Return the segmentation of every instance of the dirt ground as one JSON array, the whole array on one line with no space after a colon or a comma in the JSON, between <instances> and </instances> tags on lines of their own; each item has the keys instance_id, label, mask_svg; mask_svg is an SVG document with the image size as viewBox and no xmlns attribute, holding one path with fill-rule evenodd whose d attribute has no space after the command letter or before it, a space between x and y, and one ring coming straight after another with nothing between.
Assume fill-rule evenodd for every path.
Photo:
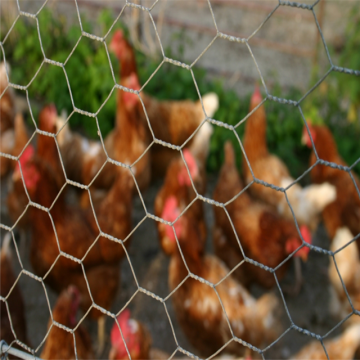
<instances>
[{"instance_id":1,"label":"dirt ground","mask_svg":"<svg viewBox=\"0 0 360 360\"><path fill-rule=\"evenodd\" d=\"M294 324L310 331L323 335L335 326L337 322L329 313L329 283L327 272L329 261L328 257L315 252L311 252L307 263L302 265L304 280L303 286L300 293L295 297L285 295L286 304ZM169 261L159 248L155 222L147 218L134 233L129 251L131 262L140 286L162 297L166 297L169 292L167 282ZM162 303L142 293L138 293L132 300L129 305L133 317L143 322L149 330L153 339L153 346L170 353L176 349L176 345L172 331ZM24 275L20 279L20 286L24 296L29 337L33 346L38 347L46 333L47 325L50 316L42 285L38 282ZM292 330L265 353L265 358L272 359L285 359L297 351L312 338ZM137 289L128 261L122 260L121 275L122 282L111 310L116 313L126 304L133 295ZM177 322L170 298L166 304L179 345L197 355L197 353L188 342ZM154 198L162 182L157 181L143 195L146 206L152 213ZM314 244L328 249L329 241L321 224L314 236ZM212 207L206 203L206 220L209 232L207 247L208 252L212 252L211 235L211 229L213 222L213 214ZM134 226L144 217L144 211L139 198L134 200L133 222ZM110 332L113 322L111 318L107 318L106 325L107 333L105 350L100 357L106 359L110 346ZM1 216L1 223L8 223L4 201L6 197L6 183L4 180L1 192L2 197ZM31 239L27 235L26 250L22 258L25 269L32 270L29 261L29 248ZM281 283L281 287L285 289L291 285L294 279L293 268ZM84 325L90 330L96 344L96 324L85 318ZM211 197L216 181L216 176L210 176L208 184L207 196ZM262 289L254 286L251 291L254 296L258 297L263 293ZM51 306L56 302L56 295L48 289L48 294ZM284 329L288 328L290 323L284 311L283 321ZM18 274L21 269L14 255L14 265ZM331 336L339 333L338 328ZM279 293L277 289L273 289L274 293Z\"/></svg>"}]
</instances>

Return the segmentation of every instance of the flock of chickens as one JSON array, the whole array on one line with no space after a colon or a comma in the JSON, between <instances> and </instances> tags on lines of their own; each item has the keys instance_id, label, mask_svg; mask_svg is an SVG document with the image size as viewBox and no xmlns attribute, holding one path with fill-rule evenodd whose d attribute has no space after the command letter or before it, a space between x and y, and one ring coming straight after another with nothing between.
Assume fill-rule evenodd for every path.
<instances>
[{"instance_id":1,"label":"flock of chickens","mask_svg":"<svg viewBox=\"0 0 360 360\"><path fill-rule=\"evenodd\" d=\"M295 295L301 288L300 258L306 262L312 241L312 234L322 219L332 241L331 251L344 248L335 255L336 264L331 260L329 274L333 288L332 312L339 320L360 309L360 237L351 242L360 232L360 181L355 175L333 166L318 164L311 169L312 185L305 188L294 182L282 160L269 153L266 144L266 116L260 91L256 88L251 99L250 114L245 124L245 135L242 141L244 153L242 178L236 167L235 151L231 142L224 145L225 158L213 196L215 223L211 230L215 254L206 254L205 247L208 229L205 223L202 197L205 193L206 183L205 165L213 126L203 119L213 116L218 107L218 97L212 93L203 96L202 101L159 101L145 94L118 89L115 129L104 139L106 155L101 142L91 141L72 131L53 105L44 106L39 116L36 148L30 141L22 116L14 114L13 100L2 63L1 95L1 152L20 158L17 162L8 157L1 157L1 177L13 171L7 202L9 216L21 233L31 233L30 260L34 273L59 295L48 326L56 322L72 330L76 326L75 336L56 325L52 326L40 356L44 359L75 359L74 340L78 359L94 359L95 355L89 334L83 324L77 325L77 312L81 311L98 322L98 350L104 346L106 311L110 309L120 284L120 265L131 243L133 195L146 190L153 177L164 177L163 185L156 197L152 218L156 219L161 248L171 259L168 272L168 286L179 324L190 342L202 356L210 356L227 344L220 356L224 358L256 357L260 355L241 344L249 344L261 350L283 333L280 318L283 301L270 290L286 275L291 260L296 262L296 277L292 291ZM9 232L4 238L1 253L1 315L0 338L10 343L15 339L28 344L22 295L12 270L10 247L18 245ZM110 335L112 346L109 359L164 359L171 356L151 347L151 337L145 326L131 317L130 310L124 309L115 321ZM315 146L317 154L313 151L310 160L311 167L320 159L346 167L338 152L330 131L324 126L314 126L309 121L304 129L302 142L309 147ZM342 334L337 338L323 341L328 354L331 359L353 359L360 347L360 320L355 313L345 324ZM133 49L120 30L114 34L110 47L120 62L120 85L135 90L140 89ZM301 350L293 359L327 359L323 347L317 339ZM66 182L84 184L75 203L67 195ZM270 291L257 300L247 290L254 282ZM180 152L166 146L165 142L174 145L176 149L186 143ZM234 336L243 342L230 341ZM162 141L153 143L154 137Z\"/></svg>"}]
</instances>

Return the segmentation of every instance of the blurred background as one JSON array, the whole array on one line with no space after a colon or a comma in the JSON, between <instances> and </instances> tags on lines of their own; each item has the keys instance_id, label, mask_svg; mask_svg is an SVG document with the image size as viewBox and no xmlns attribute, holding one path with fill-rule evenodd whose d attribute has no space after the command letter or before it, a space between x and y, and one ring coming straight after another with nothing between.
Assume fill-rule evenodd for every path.
<instances>
[{"instance_id":1,"label":"blurred background","mask_svg":"<svg viewBox=\"0 0 360 360\"><path fill-rule=\"evenodd\" d=\"M116 94L109 95L115 84L104 45L98 40L82 36L79 19L85 32L105 38L108 45L115 30L121 27L135 48L140 79L147 93L159 99L198 99L197 86L201 95L213 90L219 97L219 108L213 118L232 125L238 124L248 113L250 98L256 84L261 82L259 70L271 95L295 101L302 99L301 105L305 118L311 118L313 122L327 124L334 135L340 154L350 166L360 158L360 81L358 76L332 71L312 92L305 96L331 69L328 51L334 66L360 70L360 5L358 1L320 0L314 8L321 33L310 10L286 6L277 7L279 1L211 0L213 14L206 0L132 0L137 4L149 7L155 5L151 11L152 17L138 8L124 7L126 1L77 1L80 18L74 1L18 1L22 11L37 14L39 27L32 17L18 16L16 1L1 1L0 38L3 42L0 63L5 59L11 65L10 83L29 87L16 89L16 106L25 116L28 126L35 130L30 109L36 122L40 109L47 103L53 102L58 110L70 115L73 110L72 99L77 108L90 112L97 112L101 133L104 138L114 126L116 107ZM266 100L268 148L285 162L294 178L298 178L308 167L309 149L300 143L304 122L297 106ZM304 271L305 288L298 297L286 300L290 311L298 325L323 335L338 323L330 317L325 304L328 300L327 290L329 283L327 276L329 257L312 251L312 260ZM161 252L157 241L143 241L157 236L155 222L149 218L134 233L131 261L141 285L162 297L167 294L167 275L168 259ZM131 303L133 314L145 323L153 336L154 345L171 352L175 344L167 317L162 304L140 293ZM24 295L31 343L37 346L45 335L49 314L42 285L31 279L23 276L20 282ZM223 161L223 145L232 134L222 127L214 127L207 167L210 177L206 196L211 197L218 171ZM268 353L275 358L287 358L309 340L307 336L291 331ZM131 297L136 289L128 262L122 264L123 280L113 311L118 311ZM98 139L96 123L91 118L75 113L71 117L69 126L90 138ZM169 310L180 345L194 352L178 326L169 300ZM244 39L254 34L249 41L250 49L243 43L230 41L216 37L217 28L222 33ZM163 55L192 66L196 84L189 70L169 63L162 64ZM138 198L134 205L133 223L137 224L145 216L141 203ZM150 211L160 184L158 183L143 195ZM328 248L329 244L324 228L318 228L316 245ZM47 58L64 64L69 83L61 67L44 63L43 50ZM119 64L111 53L110 58L116 81L119 82ZM206 204L206 224L212 224L214 220L210 205ZM1 222L6 224L6 209L1 206ZM54 304L56 296L49 290L50 303ZM245 126L238 126L237 131L242 138ZM262 293L256 288L251 291L256 297ZM360 175L360 161L353 169ZM302 184L310 183L309 177L303 177ZM260 30L256 30L268 16L267 22ZM238 154L237 158L239 167L243 156ZM96 336L96 329L92 327L92 336ZM113 324L108 318L107 329ZM2 188L2 203L6 197ZM303 0L307 5L315 2Z\"/></svg>"},{"instance_id":2,"label":"blurred background","mask_svg":"<svg viewBox=\"0 0 360 360\"><path fill-rule=\"evenodd\" d=\"M216 29L207 1L165 0L157 2L151 12L152 20L145 11L128 7L122 12L125 1L79 1L78 6L83 27L86 32L102 37L106 35L115 19L119 18L108 37L108 43L114 30L119 27L125 28L137 51L140 79L143 84L162 62L162 50L166 56L193 65L199 92L214 91L220 96L220 107L214 118L235 125L247 114L249 97L255 83L260 81L259 73L249 50L245 44L218 38L214 41ZM330 70L330 63L312 12L306 9L284 6L276 7L279 1L214 0L211 4L218 30L226 35L248 38L270 14L267 23L248 41L270 93L275 96L296 100L300 99ZM71 1L48 1L39 14L39 29L45 54L50 59L63 62L69 57L65 66L76 107L91 112L96 112L108 96L114 84L104 47L101 42L82 37L75 3ZM340 152L350 165L360 157L360 150L356 145L360 132L360 84L358 77L335 72L331 72L316 90L302 101L303 114L316 122L325 122L334 131ZM321 0L314 9L334 65L356 69L360 69L360 55L357 50L360 42L360 25L359 4L355 1L331 1ZM11 65L11 82L21 85L29 84L43 60L35 19L22 16L14 23L17 16L16 1L2 1L1 6L1 38L13 27L4 45L7 60ZM299 112L292 106L266 101L269 110L268 139L270 149L282 157L288 165L294 177L305 171L301 165L308 156L308 150L302 148L300 142L302 124ZM58 109L64 109L69 115L73 109L64 73L59 67L44 64L28 90L35 119L41 103L54 102ZM190 71L166 62L146 86L146 92L160 99L197 99L198 95ZM221 151L228 132L217 127L211 143L211 151L207 170L216 171L222 162ZM111 96L99 114L100 126L104 137L111 130L114 120L115 96ZM78 114L74 114L69 124L96 138L97 129L95 122L88 121ZM19 1L23 10L34 14L40 10L44 1ZM134 3L150 7L156 2L151 0L136 1ZM118 64L111 53L111 60L116 78L118 73ZM25 92L18 91L18 95L24 99ZM237 129L242 134L243 126ZM309 5L315 1L304 1ZM294 120L285 122L290 117Z\"/></svg>"}]
</instances>

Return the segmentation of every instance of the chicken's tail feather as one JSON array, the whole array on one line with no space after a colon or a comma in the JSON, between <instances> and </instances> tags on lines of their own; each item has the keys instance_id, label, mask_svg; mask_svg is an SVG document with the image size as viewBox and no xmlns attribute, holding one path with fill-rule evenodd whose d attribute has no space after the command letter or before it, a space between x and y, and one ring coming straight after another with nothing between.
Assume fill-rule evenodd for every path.
<instances>
[{"instance_id":1,"label":"chicken's tail feather","mask_svg":"<svg viewBox=\"0 0 360 360\"><path fill-rule=\"evenodd\" d=\"M342 337L346 339L346 344L352 344L355 349L358 349L360 346L360 322L352 322L345 331Z\"/></svg>"},{"instance_id":2,"label":"chicken's tail feather","mask_svg":"<svg viewBox=\"0 0 360 360\"><path fill-rule=\"evenodd\" d=\"M219 106L219 99L217 94L212 92L211 93L205 94L202 98L203 103L205 111L207 116L211 118L215 113L217 110Z\"/></svg>"},{"instance_id":3,"label":"chicken's tail feather","mask_svg":"<svg viewBox=\"0 0 360 360\"><path fill-rule=\"evenodd\" d=\"M203 162L205 162L208 156L210 139L213 132L213 127L209 122L205 122L201 127L197 133L195 135L191 144L189 148L190 148L191 153L199 160Z\"/></svg>"},{"instance_id":4,"label":"chicken's tail feather","mask_svg":"<svg viewBox=\"0 0 360 360\"><path fill-rule=\"evenodd\" d=\"M254 310L253 320L255 316L258 319L260 328L262 329L262 333L264 338L267 342L273 341L280 335L283 330L280 320L281 316L281 308L279 300L277 296L273 293L269 293L264 295L257 301L256 306Z\"/></svg>"},{"instance_id":5,"label":"chicken's tail feather","mask_svg":"<svg viewBox=\"0 0 360 360\"><path fill-rule=\"evenodd\" d=\"M60 146L62 146L69 137L70 137L71 133L70 127L68 122L66 122L67 116L66 111L62 109L61 114L61 115L57 117L56 122L56 131L59 132L57 139Z\"/></svg>"},{"instance_id":6,"label":"chicken's tail feather","mask_svg":"<svg viewBox=\"0 0 360 360\"><path fill-rule=\"evenodd\" d=\"M1 93L8 85L8 79L6 73L9 75L10 75L10 65L6 62L7 63L3 62L0 65L0 85Z\"/></svg>"},{"instance_id":7,"label":"chicken's tail feather","mask_svg":"<svg viewBox=\"0 0 360 360\"><path fill-rule=\"evenodd\" d=\"M304 188L306 198L318 212L321 212L325 207L336 199L336 187L328 183L324 183L320 185L314 184Z\"/></svg>"},{"instance_id":8,"label":"chicken's tail feather","mask_svg":"<svg viewBox=\"0 0 360 360\"><path fill-rule=\"evenodd\" d=\"M349 243L354 237L350 230L346 227L340 227L342 228L338 228L332 242L331 247L330 246L331 251L335 251ZM357 248L355 246L354 251L357 252Z\"/></svg>"},{"instance_id":9,"label":"chicken's tail feather","mask_svg":"<svg viewBox=\"0 0 360 360\"><path fill-rule=\"evenodd\" d=\"M315 184L302 188L298 183L292 184L293 180L292 178L285 178L281 183L281 187L287 187L291 184L293 185L287 189L287 196L299 223L305 224L313 230L317 227L318 217L325 207L336 199L336 188L332 185L328 183L324 183L320 185ZM278 210L281 214L288 211L287 215L291 214L284 197L284 201L278 204Z\"/></svg>"},{"instance_id":10,"label":"chicken's tail feather","mask_svg":"<svg viewBox=\"0 0 360 360\"><path fill-rule=\"evenodd\" d=\"M11 233L9 232L7 232L4 237L1 249L1 254L3 254L7 256L8 258L11 253L10 246L12 238Z\"/></svg>"}]
</instances>

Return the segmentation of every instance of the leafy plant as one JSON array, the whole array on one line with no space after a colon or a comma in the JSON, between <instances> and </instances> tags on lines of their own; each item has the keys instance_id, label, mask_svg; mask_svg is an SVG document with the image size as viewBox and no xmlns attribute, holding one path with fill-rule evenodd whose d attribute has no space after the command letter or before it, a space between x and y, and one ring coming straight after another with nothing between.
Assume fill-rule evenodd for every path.
<instances>
[{"instance_id":1,"label":"leafy plant","mask_svg":"<svg viewBox=\"0 0 360 360\"><path fill-rule=\"evenodd\" d=\"M83 37L79 43L81 32L78 24L69 25L64 17L54 17L50 11L44 8L39 15L40 32L43 47L46 57L52 60L64 63L74 103L77 108L94 113L106 101L98 117L103 137L113 128L116 109L116 96L108 97L114 86L104 45L100 42ZM301 105L310 116L329 125L335 136L340 152L345 159L350 164L360 157L360 148L358 144L359 126L343 122L346 114L340 107L339 94L347 94L354 102L360 100L360 84L357 77L348 76L349 83L344 84L338 79L333 85L326 82L320 85L326 87L324 94ZM294 177L301 175L308 167L309 150L300 143L303 124L300 114L297 108L268 100L265 104L267 116L267 138L269 150L284 160ZM32 79L43 60L36 24L32 19L22 18L16 24L4 46L6 57L12 67L11 82L25 85ZM28 89L32 105L34 100L40 104L54 102L59 110L64 109L69 115L73 110L73 105L64 71L61 67L50 64L44 64ZM199 99L198 94L190 71L165 62L144 89L147 93L160 99ZM234 91L225 89L223 82L219 80L209 80L205 69L194 67L193 71L200 93L215 92L219 97L220 106L214 118L228 124L235 125L248 114L250 94L241 99ZM226 140L237 141L231 131L216 125L211 139L208 171L217 171L223 162L223 146ZM355 51L360 45L360 23L358 18L353 23L354 28L349 29L349 40L341 60L342 66L360 69L360 54ZM155 71L159 65L160 59L152 59L137 50L136 52L140 82L144 83ZM79 114L73 114L70 125L92 137L97 137L97 128L95 120ZM185 33L179 33L172 41L178 47L165 49L166 56L180 60L184 57L185 45L190 41ZM102 11L96 24L106 32L113 22L113 16L110 11ZM85 31L92 33L93 25L82 17L82 23ZM118 62L111 53L111 61L116 78L119 70ZM292 88L286 98L299 98L299 91ZM244 123L235 129L242 140L244 130ZM236 145L238 164L239 168L242 160L241 149ZM276 96L280 96L280 87L275 87L271 92ZM127 35L127 29L119 22L115 27L121 27ZM33 113L37 119L37 110L34 106ZM74 52L69 56L77 43Z\"/></svg>"},{"instance_id":2,"label":"leafy plant","mask_svg":"<svg viewBox=\"0 0 360 360\"><path fill-rule=\"evenodd\" d=\"M106 99L114 86L104 45L100 42L83 37L69 58L71 52L80 38L81 32L78 24L69 26L64 18L55 18L49 10L45 8L39 13L40 34L43 47L46 57L54 61L63 63L67 60L65 68L69 82L74 103L77 108L90 112L96 112ZM11 73L11 82L26 85L30 80L43 61L43 55L39 43L39 39L35 22L23 21L18 21L12 31L8 41L4 45L6 57L12 66ZM64 109L69 115L73 110L73 106L64 72L61 67L45 63L29 87L30 98L42 103L54 102L58 109ZM75 113L71 119L71 125L85 130L87 135L95 137L97 133L97 128L94 121L84 121L84 117ZM106 108L107 114L102 115L108 120L103 123L102 129L106 135L113 126L116 105L114 98L110 98ZM99 20L100 26L106 29L110 27L113 21L108 11L100 13ZM82 24L85 31L91 32L91 24L83 20ZM33 113L37 120L38 110L35 106Z\"/></svg>"},{"instance_id":3,"label":"leafy plant","mask_svg":"<svg viewBox=\"0 0 360 360\"><path fill-rule=\"evenodd\" d=\"M345 34L346 41L342 50L339 61L340 66L355 70L360 70L360 53L358 50L360 46L360 5L356 3L351 13L352 14L349 20ZM348 76L344 77L339 75L338 79L340 91L350 98L351 104L359 110L360 104L360 85L359 78L355 76ZM357 120L360 121L359 117L357 116Z\"/></svg>"}]
</instances>

